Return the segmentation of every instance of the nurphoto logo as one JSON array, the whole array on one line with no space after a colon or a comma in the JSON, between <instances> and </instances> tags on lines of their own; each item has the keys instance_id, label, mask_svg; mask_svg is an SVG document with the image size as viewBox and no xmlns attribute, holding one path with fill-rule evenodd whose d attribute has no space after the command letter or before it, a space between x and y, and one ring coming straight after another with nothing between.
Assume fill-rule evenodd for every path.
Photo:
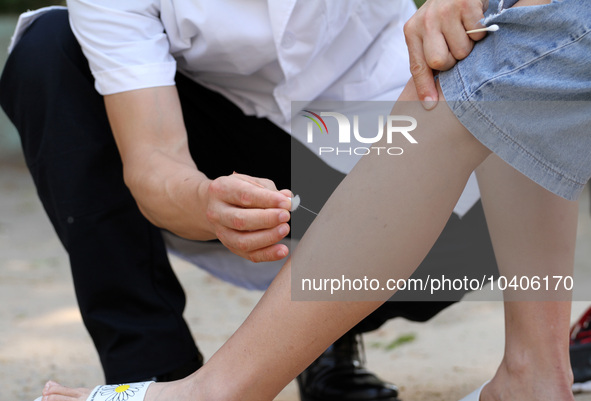
<instances>
[{"instance_id":1,"label":"nurphoto logo","mask_svg":"<svg viewBox=\"0 0 591 401\"><path fill-rule=\"evenodd\" d=\"M398 146L342 146L352 143L352 138L356 143L365 144L375 144L383 139L384 133L386 137L386 145L392 145L394 136L401 135L411 144L418 143L410 133L417 128L417 121L413 117L401 115L389 115L385 118L382 114L377 117L377 134L364 137L360 132L359 115L353 115L353 125L345 114L334 112L322 112L316 113L309 110L303 110L301 116L308 119L306 140L309 144L314 143L315 132L324 135L330 135L325 117L334 118L338 127L338 136L334 138L338 145L334 146L319 146L318 155L328 154L365 155L372 153L394 155L403 155L404 149Z\"/></svg>"}]
</instances>

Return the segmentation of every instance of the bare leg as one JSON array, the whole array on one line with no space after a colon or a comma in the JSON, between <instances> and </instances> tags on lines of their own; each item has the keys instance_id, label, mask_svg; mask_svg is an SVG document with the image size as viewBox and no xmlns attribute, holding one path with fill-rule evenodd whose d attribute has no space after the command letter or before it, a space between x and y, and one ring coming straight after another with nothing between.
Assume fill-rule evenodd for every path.
<instances>
[{"instance_id":1,"label":"bare leg","mask_svg":"<svg viewBox=\"0 0 591 401\"><path fill-rule=\"evenodd\" d=\"M321 271L329 272L337 265L339 274L355 277L361 265L366 276L376 278L406 278L413 272L427 253L443 228L470 174L488 155L489 151L470 135L443 102L433 111L425 112L418 101L412 82L405 90L393 114L414 116L419 122L413 135L419 143L411 145L402 138L405 155L365 157L336 190L301 242L293 257L300 275ZM291 302L291 263L288 262L249 317L231 339L195 374L183 381L152 385L147 395L147 400L250 400L257 401L272 400L280 390L334 341L364 317L379 306L382 302ZM52 385L46 394L55 394L65 391ZM63 401L51 396L48 401Z\"/></svg>"},{"instance_id":2,"label":"bare leg","mask_svg":"<svg viewBox=\"0 0 591 401\"><path fill-rule=\"evenodd\" d=\"M497 156L493 155L477 170L483 203L500 272L507 277L524 277L564 276L573 274L574 256L578 208L577 202L567 201L545 190L503 162ZM481 401L504 400L572 400L572 374L569 361L568 342L570 315L570 292L555 290L555 280L550 280L550 291L505 291L505 331L506 341L504 357L495 377L482 393Z\"/></svg>"}]
</instances>

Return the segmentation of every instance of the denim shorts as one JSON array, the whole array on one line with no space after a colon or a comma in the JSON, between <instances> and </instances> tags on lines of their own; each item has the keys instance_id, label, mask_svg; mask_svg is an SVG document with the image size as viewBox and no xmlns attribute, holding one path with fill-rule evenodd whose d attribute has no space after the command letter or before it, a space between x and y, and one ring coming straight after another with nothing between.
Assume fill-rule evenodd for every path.
<instances>
[{"instance_id":1,"label":"denim shorts","mask_svg":"<svg viewBox=\"0 0 591 401\"><path fill-rule=\"evenodd\" d=\"M548 5L507 8L516 1L491 0L483 22L487 25L496 24L501 28L476 44L471 54L450 70L439 75L442 91L451 109L463 125L482 143L516 169L548 190L569 200L576 200L591 175L591 5L588 0L554 0Z\"/></svg>"}]
</instances>

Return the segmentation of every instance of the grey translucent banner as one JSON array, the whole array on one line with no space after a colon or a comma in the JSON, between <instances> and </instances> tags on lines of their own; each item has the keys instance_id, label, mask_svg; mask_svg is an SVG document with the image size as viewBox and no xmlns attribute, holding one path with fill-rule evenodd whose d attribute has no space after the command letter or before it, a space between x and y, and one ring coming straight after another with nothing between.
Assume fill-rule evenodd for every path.
<instances>
[{"instance_id":1,"label":"grey translucent banner","mask_svg":"<svg viewBox=\"0 0 591 401\"><path fill-rule=\"evenodd\" d=\"M422 169L416 155L426 154L443 159L431 164L442 166L462 158L463 154L445 154L446 143L447 127L460 124L448 109L458 105L440 103L434 111L426 113L419 103L367 102L292 102L292 192L300 196L301 206L292 213L292 238L296 240L292 252L292 300L353 301L424 301L501 300L505 297L512 300L576 300L591 301L591 218L588 187L580 197L574 270L568 264L545 270L532 258L531 266L523 264L514 271L505 269L499 275L475 178L471 175L455 209L444 196L438 204L438 192L424 189L432 186L446 188L446 178L453 187L458 179L445 176L443 172ZM577 135L590 134L590 102L491 102L475 106L492 115L510 116L498 122L512 132L527 124L530 131L525 140L536 140L536 130L547 148L557 139L543 134L558 121L561 125L572 114L581 118L564 129ZM449 220L432 224L440 235L430 232L423 239L414 228L429 226L431 213L440 207L446 210ZM354 171L356 186L346 185L340 188L323 211L323 206L344 178L362 157L377 161L359 165ZM591 167L591 140L582 143L571 157L581 159ZM421 196L430 196L432 209L418 210L423 204ZM440 147L441 152L425 151L423 147ZM390 235L404 240L390 241L383 237ZM431 174L440 178L430 184ZM371 172L366 165L380 167ZM541 243L540 254L547 250ZM398 207L389 207L389 199Z\"/></svg>"}]
</instances>

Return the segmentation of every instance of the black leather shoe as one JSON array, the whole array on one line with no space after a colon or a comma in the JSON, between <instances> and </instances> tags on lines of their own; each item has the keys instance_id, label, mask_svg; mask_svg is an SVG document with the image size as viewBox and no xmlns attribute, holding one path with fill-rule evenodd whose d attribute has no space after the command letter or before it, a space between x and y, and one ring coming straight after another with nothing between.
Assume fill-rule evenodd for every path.
<instances>
[{"instance_id":1,"label":"black leather shoe","mask_svg":"<svg viewBox=\"0 0 591 401\"><path fill-rule=\"evenodd\" d=\"M301 374L297 377L301 401L398 401L398 388L393 384L384 382L375 375L364 368L362 358L361 337L347 333L332 345Z\"/></svg>"}]
</instances>

